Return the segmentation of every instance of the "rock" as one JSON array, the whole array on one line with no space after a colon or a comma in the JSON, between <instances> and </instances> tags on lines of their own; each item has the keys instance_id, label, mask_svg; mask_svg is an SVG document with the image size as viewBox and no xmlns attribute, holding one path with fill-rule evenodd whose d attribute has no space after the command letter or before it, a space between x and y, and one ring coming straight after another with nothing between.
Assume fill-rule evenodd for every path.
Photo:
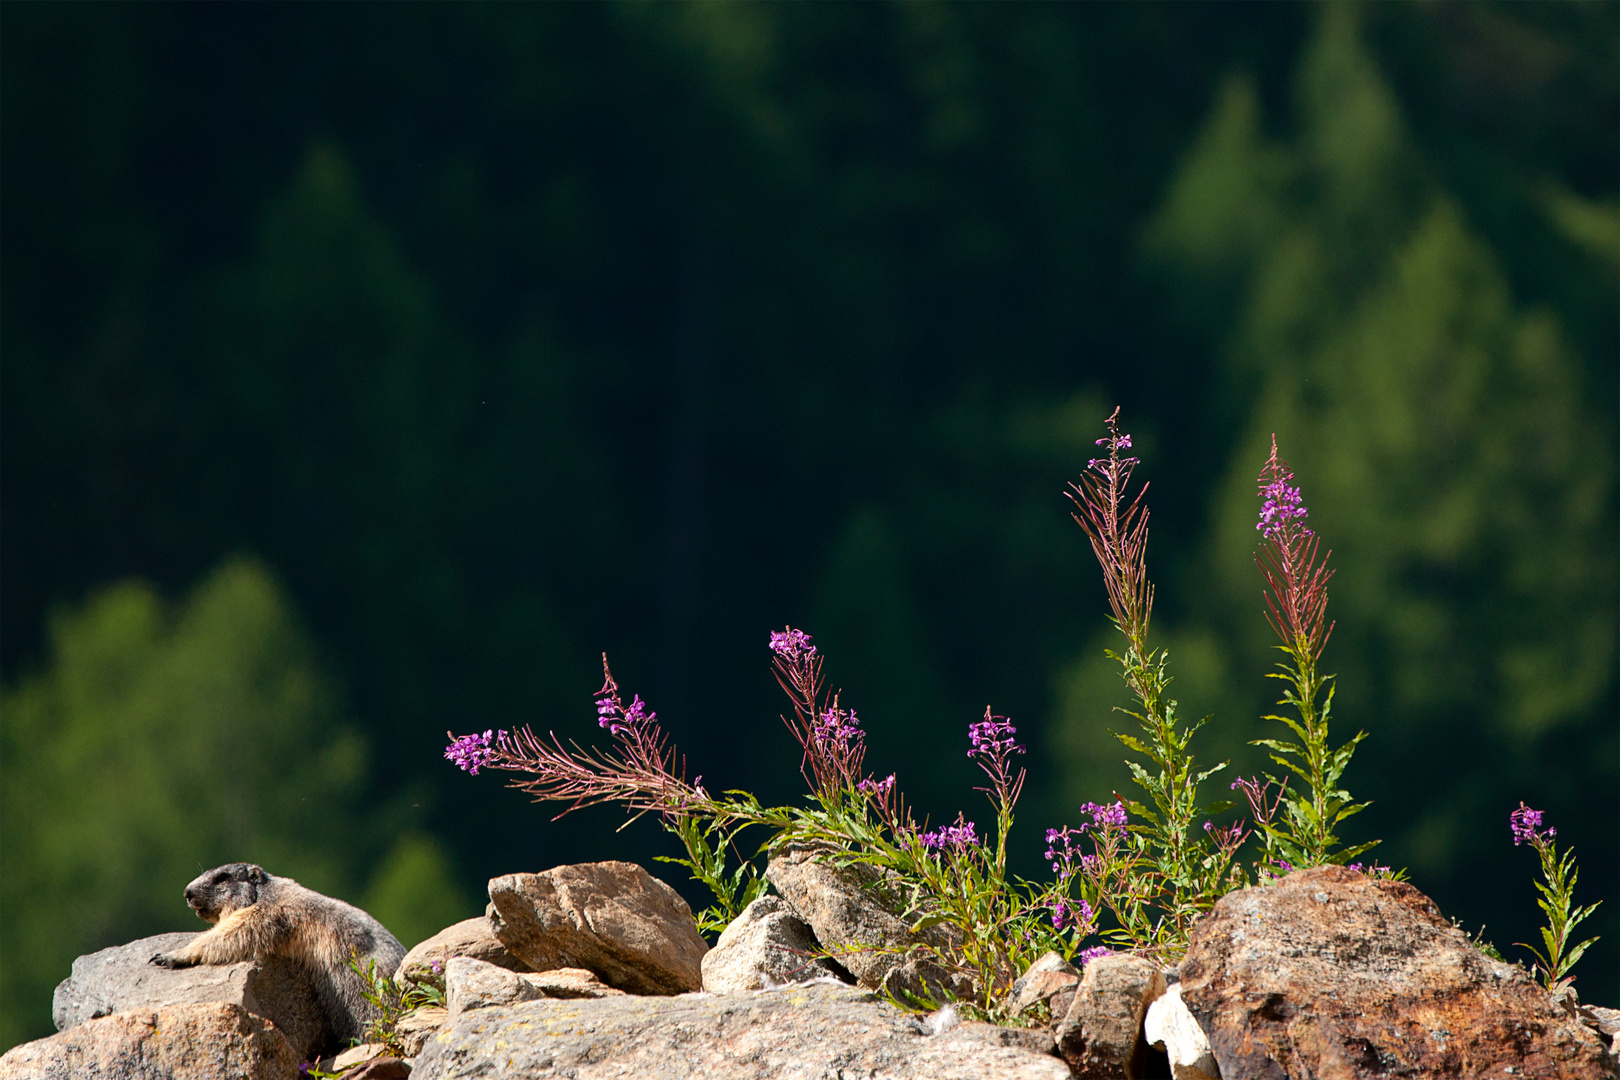
<instances>
[{"instance_id":1,"label":"rock","mask_svg":"<svg viewBox=\"0 0 1620 1080\"><path fill-rule=\"evenodd\" d=\"M520 978L540 992L540 996L555 999L570 999L595 998L624 995L625 991L608 986L597 978L593 972L577 968L562 968L544 972L521 973Z\"/></svg>"},{"instance_id":2,"label":"rock","mask_svg":"<svg viewBox=\"0 0 1620 1080\"><path fill-rule=\"evenodd\" d=\"M809 925L792 913L785 901L776 896L763 896L749 904L723 932L715 946L701 960L703 991L716 994L731 994L767 989L832 975L832 968L812 955L822 949Z\"/></svg>"},{"instance_id":3,"label":"rock","mask_svg":"<svg viewBox=\"0 0 1620 1080\"><path fill-rule=\"evenodd\" d=\"M936 1039L936 1047L958 1043L997 1047L1015 1047L1050 1057L1057 1053L1051 1030L1041 1028L1016 1028L971 1021L957 1024Z\"/></svg>"},{"instance_id":4,"label":"rock","mask_svg":"<svg viewBox=\"0 0 1620 1080\"><path fill-rule=\"evenodd\" d=\"M344 1073L343 1080L406 1080L412 1073L412 1065L398 1057L380 1056L371 1059L353 1070Z\"/></svg>"},{"instance_id":5,"label":"rock","mask_svg":"<svg viewBox=\"0 0 1620 1080\"><path fill-rule=\"evenodd\" d=\"M381 1044L373 1043L367 1043L351 1047L338 1054L333 1061L332 1071L343 1071L370 1060L375 1057L387 1055L387 1047Z\"/></svg>"},{"instance_id":6,"label":"rock","mask_svg":"<svg viewBox=\"0 0 1620 1080\"><path fill-rule=\"evenodd\" d=\"M1206 1035L1223 1075L1261 1080L1308 1075L1356 1080L1389 1075L1558 1078L1566 1080L1615 1076L1597 1036L1556 1006L1522 969L1485 957L1410 884L1375 879L1347 868L1330 866L1297 871L1272 884L1227 894L1193 929L1189 951L1181 967L1183 999Z\"/></svg>"},{"instance_id":7,"label":"rock","mask_svg":"<svg viewBox=\"0 0 1620 1080\"><path fill-rule=\"evenodd\" d=\"M1074 990L1081 978L1081 972L1054 951L1049 951L1031 965L1010 988L1008 1009L1011 1016L1018 1016L1044 1001L1050 1006L1054 1019L1060 1019L1065 1015ZM1063 1009L1059 1010L1056 1003L1060 995L1064 995L1067 990L1067 995L1062 997Z\"/></svg>"},{"instance_id":8,"label":"rock","mask_svg":"<svg viewBox=\"0 0 1620 1080\"><path fill-rule=\"evenodd\" d=\"M402 961L394 977L400 985L423 982L431 973L430 963L439 962L441 977L443 966L451 957L465 956L517 972L531 971L530 966L511 954L494 935L488 915L468 919L448 927L410 949Z\"/></svg>"},{"instance_id":9,"label":"rock","mask_svg":"<svg viewBox=\"0 0 1620 1080\"><path fill-rule=\"evenodd\" d=\"M1620 1010L1596 1006L1579 1006L1580 1018L1590 1028L1596 1031L1608 1041L1612 1042L1620 1032Z\"/></svg>"},{"instance_id":10,"label":"rock","mask_svg":"<svg viewBox=\"0 0 1620 1080\"><path fill-rule=\"evenodd\" d=\"M203 1002L134 1009L81 1023L48 1038L20 1045L0 1057L0 1080L269 1080L297 1080L300 1058L273 1023L233 1003Z\"/></svg>"},{"instance_id":11,"label":"rock","mask_svg":"<svg viewBox=\"0 0 1620 1080\"><path fill-rule=\"evenodd\" d=\"M605 985L590 972L583 969L562 969L540 973L517 973L467 957L451 958L445 972L448 1013L451 1019L468 1010L504 1005L543 998L566 999L593 998L624 995L623 991Z\"/></svg>"},{"instance_id":12,"label":"rock","mask_svg":"<svg viewBox=\"0 0 1620 1080\"><path fill-rule=\"evenodd\" d=\"M450 1022L449 1010L441 1006L422 1006L400 1017L395 1028L396 1037L405 1057L413 1058L420 1053L426 1040Z\"/></svg>"},{"instance_id":13,"label":"rock","mask_svg":"<svg viewBox=\"0 0 1620 1080\"><path fill-rule=\"evenodd\" d=\"M769 861L765 875L797 916L809 925L815 936L857 980L861 986L919 999L975 998L978 990L971 979L950 972L923 956L905 956L903 951L919 943L947 949L951 943L950 930L940 925L914 936L900 914L906 905L885 876L868 866L836 867L822 858L822 853L792 847Z\"/></svg>"},{"instance_id":14,"label":"rock","mask_svg":"<svg viewBox=\"0 0 1620 1080\"><path fill-rule=\"evenodd\" d=\"M1211 1052L1207 1038L1181 998L1180 982L1169 986L1165 992L1149 1005L1143 1025L1144 1037L1150 1046L1155 1046L1165 1051L1174 1080L1220 1080L1219 1068Z\"/></svg>"},{"instance_id":15,"label":"rock","mask_svg":"<svg viewBox=\"0 0 1620 1080\"><path fill-rule=\"evenodd\" d=\"M672 888L633 863L612 861L556 867L541 874L511 874L489 880L493 933L508 951L537 972L570 966L594 971L606 984L636 994L673 994L702 988L701 961L708 948L685 901Z\"/></svg>"},{"instance_id":16,"label":"rock","mask_svg":"<svg viewBox=\"0 0 1620 1080\"><path fill-rule=\"evenodd\" d=\"M153 1010L180 1004L229 1003L272 1021L300 1060L312 1059L340 1045L305 971L298 964L283 958L176 969L157 967L148 962L152 954L180 949L197 934L181 932L150 937L82 956L73 961L70 976L55 988L52 1013L57 1029L65 1031L90 1020L132 1010Z\"/></svg>"},{"instance_id":17,"label":"rock","mask_svg":"<svg viewBox=\"0 0 1620 1080\"><path fill-rule=\"evenodd\" d=\"M880 1077L884 1080L1069 1080L1069 1070L1059 1059L1018 1046L992 1045L969 1038L953 1040L928 1036L914 1019L868 992L825 983L737 996L619 997L590 1001L535 1001L462 1013L447 1031L429 1041L414 1065L413 1080L444 1080L477 1077L481 1080L547 1080L566 1076L578 1080L635 1077L639 1080L686 1080L695 1076L731 1080L807 1080L826 1077Z\"/></svg>"},{"instance_id":18,"label":"rock","mask_svg":"<svg viewBox=\"0 0 1620 1080\"><path fill-rule=\"evenodd\" d=\"M1056 1024L1054 1032L1058 1050L1079 1075L1091 1080L1120 1080L1141 1075L1148 1046L1141 1033L1148 1006L1166 991L1165 976L1156 964L1131 954L1114 954L1096 958L1085 965L1083 975L1066 1015Z\"/></svg>"}]
</instances>

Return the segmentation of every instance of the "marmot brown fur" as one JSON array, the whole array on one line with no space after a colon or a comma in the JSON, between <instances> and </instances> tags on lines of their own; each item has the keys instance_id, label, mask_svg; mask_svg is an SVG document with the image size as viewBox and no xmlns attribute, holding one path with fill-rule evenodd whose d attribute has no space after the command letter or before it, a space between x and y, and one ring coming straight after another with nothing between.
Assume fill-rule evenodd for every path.
<instances>
[{"instance_id":1,"label":"marmot brown fur","mask_svg":"<svg viewBox=\"0 0 1620 1080\"><path fill-rule=\"evenodd\" d=\"M392 977L406 952L398 940L372 916L354 906L303 887L294 880L272 875L253 863L232 863L201 874L185 888L185 899L201 918L215 925L177 951L152 956L150 963L170 968L232 963L275 956L290 959L304 968L328 1018L330 1033L343 1043L361 1038L364 1022L378 1014L362 995L363 984L348 964L356 952L362 967L374 960L378 977Z\"/></svg>"}]
</instances>

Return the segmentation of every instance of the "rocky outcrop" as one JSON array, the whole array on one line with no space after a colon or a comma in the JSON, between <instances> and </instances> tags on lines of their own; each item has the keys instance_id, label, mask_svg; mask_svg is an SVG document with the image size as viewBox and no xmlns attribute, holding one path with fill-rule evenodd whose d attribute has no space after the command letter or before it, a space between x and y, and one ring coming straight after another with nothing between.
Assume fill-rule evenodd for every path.
<instances>
[{"instance_id":1,"label":"rocky outcrop","mask_svg":"<svg viewBox=\"0 0 1620 1080\"><path fill-rule=\"evenodd\" d=\"M828 1077L881 1077L885 1080L1069 1080L1069 1070L1059 1059L1018 1045L998 1045L968 1036L954 1039L932 1036L925 1025L870 993L829 983L735 996L621 997L591 1001L533 1001L466 1012L430 1041L416 1061L411 1080L570 1078L588 1080L633 1076L641 1080L689 1080L695 1076L725 1080L780 1080Z\"/></svg>"},{"instance_id":2,"label":"rocky outcrop","mask_svg":"<svg viewBox=\"0 0 1620 1080\"><path fill-rule=\"evenodd\" d=\"M438 975L442 977L444 965L453 957L465 956L513 971L524 972L533 970L530 966L511 954L495 936L491 924L491 917L487 914L454 924L411 948L403 959L395 975L395 980L401 984L421 982L433 975L432 965L438 963Z\"/></svg>"},{"instance_id":3,"label":"rocky outcrop","mask_svg":"<svg viewBox=\"0 0 1620 1080\"><path fill-rule=\"evenodd\" d=\"M0 1056L0 1080L269 1080L297 1080L301 1058L272 1023L235 1003L182 1003L155 1009L136 1009L80 1023L52 1037L21 1045Z\"/></svg>"},{"instance_id":4,"label":"rocky outcrop","mask_svg":"<svg viewBox=\"0 0 1620 1080\"><path fill-rule=\"evenodd\" d=\"M901 915L905 901L894 889L890 880L876 869L864 865L834 866L825 853L792 847L769 861L765 875L795 915L808 924L819 942L866 988L888 991L903 1000L973 998L977 990L970 979L948 971L923 956L907 954L918 943L943 948L950 944L949 930L940 925L915 935Z\"/></svg>"},{"instance_id":5,"label":"rocky outcrop","mask_svg":"<svg viewBox=\"0 0 1620 1080\"><path fill-rule=\"evenodd\" d=\"M721 935L716 944L702 959L703 990L708 993L729 994L767 989L836 975L832 965L816 957L822 948L809 925L792 913L784 899L767 895L750 903Z\"/></svg>"},{"instance_id":6,"label":"rocky outcrop","mask_svg":"<svg viewBox=\"0 0 1620 1080\"><path fill-rule=\"evenodd\" d=\"M1181 969L1183 999L1205 1033L1223 1076L1259 1080L1314 1076L1360 1080L1393 1075L1495 1077L1597 1080L1616 1075L1597 1036L1566 1011L1558 1010L1522 969L1484 957L1417 889L1338 866L1295 871L1275 884L1228 893L1193 930L1191 947Z\"/></svg>"},{"instance_id":7,"label":"rocky outcrop","mask_svg":"<svg viewBox=\"0 0 1620 1080\"><path fill-rule=\"evenodd\" d=\"M57 986L53 999L52 1019L63 1032L92 1020L133 1010L151 1011L184 1004L217 1003L237 1005L247 1012L271 1020L301 1060L314 1058L326 1050L341 1045L329 1028L329 1022L305 971L290 960L276 958L225 965L204 965L181 969L168 969L148 964L152 954L179 949L197 935L192 933L172 933L146 938L77 958L67 979Z\"/></svg>"},{"instance_id":8,"label":"rocky outcrop","mask_svg":"<svg viewBox=\"0 0 1620 1080\"><path fill-rule=\"evenodd\" d=\"M563 866L538 874L510 874L490 879L491 927L497 940L512 954L536 972L568 967L589 969L609 985L634 994L667 995L702 989L701 961L708 948L697 929L691 910L675 890L636 864L615 861Z\"/></svg>"},{"instance_id":9,"label":"rocky outcrop","mask_svg":"<svg viewBox=\"0 0 1620 1080\"><path fill-rule=\"evenodd\" d=\"M1091 1080L1124 1080L1143 1076L1148 1045L1142 1037L1145 1017L1150 1004L1166 991L1166 980L1158 965L1138 956L1122 954L1099 957L1087 963L1069 1008L1054 1033L1058 1050L1079 1075Z\"/></svg>"}]
</instances>

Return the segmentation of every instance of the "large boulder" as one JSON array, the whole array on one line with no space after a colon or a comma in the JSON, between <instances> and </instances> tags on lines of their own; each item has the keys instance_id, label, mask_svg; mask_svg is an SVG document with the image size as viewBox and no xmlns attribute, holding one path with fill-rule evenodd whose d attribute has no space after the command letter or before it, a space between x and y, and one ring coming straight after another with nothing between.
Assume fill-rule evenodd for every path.
<instances>
[{"instance_id":1,"label":"large boulder","mask_svg":"<svg viewBox=\"0 0 1620 1080\"><path fill-rule=\"evenodd\" d=\"M1148 1044L1142 1033L1148 1007L1167 990L1166 980L1158 965L1144 958L1128 954L1099 956L1084 965L1082 976L1065 1016L1055 1024L1054 1034L1059 1052L1074 1067L1076 1075L1092 1080L1125 1080L1143 1075Z\"/></svg>"},{"instance_id":2,"label":"large boulder","mask_svg":"<svg viewBox=\"0 0 1620 1080\"><path fill-rule=\"evenodd\" d=\"M701 960L703 991L716 994L730 994L761 990L835 975L834 968L814 955L822 949L809 925L793 914L784 900L775 896L763 896L750 903L724 931L714 947Z\"/></svg>"},{"instance_id":3,"label":"large boulder","mask_svg":"<svg viewBox=\"0 0 1620 1080\"><path fill-rule=\"evenodd\" d=\"M486 914L456 923L414 946L407 952L394 976L399 985L433 980L432 964L438 964L438 976L442 979L444 966L451 958L465 956L517 972L531 971L530 966L511 954L494 935L490 916Z\"/></svg>"},{"instance_id":4,"label":"large boulder","mask_svg":"<svg viewBox=\"0 0 1620 1080\"><path fill-rule=\"evenodd\" d=\"M510 874L491 879L488 886L492 909L491 928L505 949L536 972L568 967L592 970L607 984L634 994L666 995L702 989L701 961L708 948L685 901L670 887L634 863L611 861L555 867L547 872Z\"/></svg>"},{"instance_id":5,"label":"large boulder","mask_svg":"<svg viewBox=\"0 0 1620 1080\"><path fill-rule=\"evenodd\" d=\"M1616 1075L1597 1036L1553 1001L1522 969L1485 957L1418 889L1337 866L1293 872L1273 884L1229 893L1195 926L1182 971L1182 998L1206 1034L1222 1075L1263 1080L1311 1076L1358 1080L1395 1075L1594 1079Z\"/></svg>"},{"instance_id":6,"label":"large boulder","mask_svg":"<svg viewBox=\"0 0 1620 1080\"><path fill-rule=\"evenodd\" d=\"M271 1022L231 1002L173 1004L157 1009L135 1009L84 1022L50 1037L17 1046L0 1057L0 1080L269 1080L297 1080L301 1058Z\"/></svg>"},{"instance_id":7,"label":"large boulder","mask_svg":"<svg viewBox=\"0 0 1620 1080\"><path fill-rule=\"evenodd\" d=\"M977 997L977 988L969 977L942 968L916 947L920 945L943 951L951 947L951 930L940 924L914 935L902 915L906 903L889 876L862 864L835 866L826 852L802 848L790 848L768 861L766 877L796 915L809 925L818 941L867 989L881 989L902 998L942 1000Z\"/></svg>"},{"instance_id":8,"label":"large boulder","mask_svg":"<svg viewBox=\"0 0 1620 1080\"><path fill-rule=\"evenodd\" d=\"M53 1021L63 1032L92 1020L132 1010L155 1010L174 1005L205 1003L229 1003L271 1020L302 1061L340 1044L305 971L298 964L282 958L175 969L157 967L148 962L153 954L178 950L195 937L195 933L181 932L154 936L79 957L73 962L69 977L57 986L53 999Z\"/></svg>"},{"instance_id":9,"label":"large boulder","mask_svg":"<svg viewBox=\"0 0 1620 1080\"><path fill-rule=\"evenodd\" d=\"M539 1000L466 1012L427 1044L414 1064L412 1079L547 1080L602 1080L632 1076L642 1080L687 1080L697 1076L730 1080L796 1080L825 1077L880 1077L884 1080L1069 1080L1070 1072L1061 1060L1020 1045L1016 1035L1007 1046L982 1037L931 1037L926 1026L867 991L826 983L737 996L619 997L585 1001Z\"/></svg>"}]
</instances>

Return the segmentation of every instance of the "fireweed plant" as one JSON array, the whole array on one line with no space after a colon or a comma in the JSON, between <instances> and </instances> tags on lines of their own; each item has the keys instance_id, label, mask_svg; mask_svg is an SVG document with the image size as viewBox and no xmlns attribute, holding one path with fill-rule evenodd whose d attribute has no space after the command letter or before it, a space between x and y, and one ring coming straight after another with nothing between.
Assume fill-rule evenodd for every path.
<instances>
[{"instance_id":1,"label":"fireweed plant","mask_svg":"<svg viewBox=\"0 0 1620 1080\"><path fill-rule=\"evenodd\" d=\"M528 728L451 737L444 756L472 775L486 768L520 775L510 784L540 801L565 804L557 818L584 806L623 803L632 820L650 814L680 841L687 856L661 860L683 865L715 898L697 917L702 932L716 935L767 889L760 862L790 848L811 850L839 867L857 868L909 922L915 940L894 950L943 968L972 1014L1004 1021L1010 985L1048 949L1084 963L1120 948L1171 962L1184 951L1192 924L1226 891L1306 866L1347 862L1373 844L1340 850L1336 826L1361 809L1338 784L1362 733L1334 750L1327 735L1333 683L1317 666L1333 624L1325 622L1327 570L1291 472L1274 447L1260 478L1259 554L1270 623L1282 639L1284 697L1299 717L1270 717L1288 726L1296 741L1260 740L1288 776L1239 779L1251 817L1218 827L1211 819L1233 803L1199 803L1198 786L1226 765L1198 769L1189 748L1192 736L1209 718L1184 722L1169 695L1168 653L1148 644L1154 589L1146 574L1146 485L1131 494L1131 436L1119 430L1118 409L1106 420L1105 456L1093 459L1069 496L1104 574L1114 624L1125 640L1115 659L1138 707L1126 710L1142 733L1114 733L1134 757L1125 762L1146 799L1084 804L1082 824L1047 830L1045 854L1054 878L1044 883L1008 878L1007 845L1025 778L1015 725L990 710L968 726L968 756L982 769L994 823L986 834L964 815L933 830L914 819L892 773L880 778L866 772L864 732L857 714L826 686L823 655L807 633L790 627L769 634L774 675L792 705L782 722L800 746L808 797L801 805L768 807L744 790L713 793L686 775L686 762L641 697L625 698L603 657L604 684L595 696L598 720L612 744L589 749ZM1554 926L1545 966L1559 977L1587 946L1564 952L1564 935L1592 909L1567 913L1574 872L1556 859L1540 844ZM748 855L739 838L746 830L764 830L764 841ZM1237 857L1251 835L1261 848L1248 868Z\"/></svg>"},{"instance_id":2,"label":"fireweed plant","mask_svg":"<svg viewBox=\"0 0 1620 1080\"><path fill-rule=\"evenodd\" d=\"M1536 902L1548 919L1548 926L1540 929L1543 947L1521 943L1535 958L1534 968L1548 992L1560 991L1574 980L1567 974L1588 947L1598 939L1594 937L1571 947L1570 937L1575 927L1593 913L1599 905L1595 903L1581 908L1572 908L1572 896L1578 875L1572 850L1560 856L1554 841L1556 828L1542 829L1543 812L1531 809L1521 801L1519 809L1510 813L1510 827L1515 847L1528 842L1538 853L1543 881L1535 884L1542 897Z\"/></svg>"}]
</instances>

